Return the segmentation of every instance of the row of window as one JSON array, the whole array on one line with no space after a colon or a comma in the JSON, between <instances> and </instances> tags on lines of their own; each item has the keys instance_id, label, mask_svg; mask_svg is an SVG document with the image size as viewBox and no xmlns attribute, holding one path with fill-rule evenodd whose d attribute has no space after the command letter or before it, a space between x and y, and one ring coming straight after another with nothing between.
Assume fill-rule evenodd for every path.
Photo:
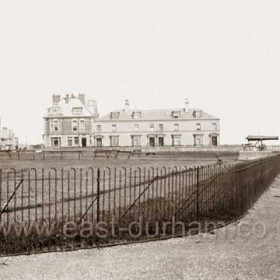
<instances>
[{"instance_id":1,"label":"row of window","mask_svg":"<svg viewBox=\"0 0 280 280\"><path fill-rule=\"evenodd\" d=\"M74 119L73 121L72 119L72 131L75 132L85 132L86 129L85 125L85 121L84 119L80 119L79 121ZM52 120L50 123L50 128L51 132L59 132L60 130L60 122L57 120Z\"/></svg>"},{"instance_id":2,"label":"row of window","mask_svg":"<svg viewBox=\"0 0 280 280\"><path fill-rule=\"evenodd\" d=\"M78 120L72 120L72 131L75 132L85 132L85 120L83 119ZM58 120L52 120L50 124L52 132L56 132L60 131L60 127L59 122ZM157 130L159 131L163 131L165 129L164 128L163 124L158 124ZM179 131L180 127L178 123L174 123L174 131ZM199 131L202 129L201 123L196 123L196 130ZM150 131L155 131L156 129L155 125L153 124L149 124ZM140 125L138 124L134 124L134 131L139 131L140 129ZM102 126L97 124L96 129L97 133L102 131ZM117 125L113 123L112 128L112 132L117 132ZM212 130L217 130L217 125L216 123L212 123Z\"/></svg>"},{"instance_id":3,"label":"row of window","mask_svg":"<svg viewBox=\"0 0 280 280\"><path fill-rule=\"evenodd\" d=\"M77 147L81 145L82 144L83 147L86 147L87 145L87 139L86 137L82 137L81 139L81 143L80 142L80 138L78 137L67 137L67 146L70 147ZM61 145L61 137L51 137L51 146L54 147L60 147ZM91 145L91 140L90 143Z\"/></svg>"},{"instance_id":4,"label":"row of window","mask_svg":"<svg viewBox=\"0 0 280 280\"><path fill-rule=\"evenodd\" d=\"M151 147L160 146L164 146L165 144L165 139L162 135L158 137L150 137L149 136L147 145ZM141 136L131 136L131 145L135 147L140 146L142 146L141 140ZM181 146L181 142L182 138L181 135L172 135L172 145L175 146ZM203 135L194 135L194 143L192 143L196 146L203 146ZM119 146L119 136L110 136L110 145L111 147L115 147ZM218 137L216 136L212 136L211 139L211 145L213 146L217 146L218 142ZM103 137L102 139L101 137L96 139L96 146L98 147L102 147L103 145Z\"/></svg>"},{"instance_id":5,"label":"row of window","mask_svg":"<svg viewBox=\"0 0 280 280\"><path fill-rule=\"evenodd\" d=\"M150 137L149 136L147 145L151 147L160 146L164 146L165 144L165 139L162 135L158 137ZM67 146L70 147L76 146L80 146L80 141L79 137L68 137L67 140ZM141 136L131 136L131 144L133 147L142 146L141 140ZM110 146L112 147L116 147L120 146L119 140L119 136L110 136ZM194 135L194 145L197 146L203 146L203 135ZM60 147L61 145L61 137L51 137L51 146L56 147ZM179 135L172 135L172 145L175 146L180 146L181 144L181 136ZM211 139L211 145L213 146L217 146L218 142L218 137L216 136L212 136ZM96 139L96 146L98 147L102 147L103 145L103 139L104 138L100 137ZM81 140L82 140L82 146L85 147L87 146L87 140L84 136ZM93 144L91 142L91 140L89 144Z\"/></svg>"},{"instance_id":6,"label":"row of window","mask_svg":"<svg viewBox=\"0 0 280 280\"><path fill-rule=\"evenodd\" d=\"M178 123L175 123L174 126L174 131L179 131L180 129L180 127ZM201 123L196 123L196 130L199 131L202 129ZM134 131L139 131L140 129L140 128L139 124L134 124ZM150 124L149 129L150 127L150 131L155 131L156 128L154 124ZM164 128L163 124L159 124L158 127L158 131L163 131L164 129ZM96 127L96 131L100 132L102 131L102 127L101 125L97 125ZM113 124L112 127L112 132L116 132L117 130L117 125ZM212 123L212 130L217 130L217 125L216 123Z\"/></svg>"},{"instance_id":7,"label":"row of window","mask_svg":"<svg viewBox=\"0 0 280 280\"><path fill-rule=\"evenodd\" d=\"M140 119L142 114L142 112L140 111L134 111L131 115L132 118L135 119ZM180 111L173 111L172 110L171 117L177 119L181 117L182 112ZM200 110L194 110L192 114L194 118L201 118L202 116L202 111ZM119 119L120 115L120 112L116 111L117 112L111 112L110 117L112 119Z\"/></svg>"},{"instance_id":8,"label":"row of window","mask_svg":"<svg viewBox=\"0 0 280 280\"><path fill-rule=\"evenodd\" d=\"M82 115L83 113L83 108L81 107L73 107L72 110L72 114L75 115ZM49 108L48 111L50 113L61 113L61 108L59 107L51 107L53 108Z\"/></svg>"}]
</instances>

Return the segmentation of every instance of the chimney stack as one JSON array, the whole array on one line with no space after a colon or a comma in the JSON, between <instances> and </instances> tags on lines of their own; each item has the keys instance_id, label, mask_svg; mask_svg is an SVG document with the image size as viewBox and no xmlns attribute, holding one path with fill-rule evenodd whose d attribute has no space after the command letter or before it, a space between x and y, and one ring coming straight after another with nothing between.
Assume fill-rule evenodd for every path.
<instances>
[{"instance_id":1,"label":"chimney stack","mask_svg":"<svg viewBox=\"0 0 280 280\"><path fill-rule=\"evenodd\" d=\"M92 115L96 118L98 117L98 115L97 102L94 100L88 100L87 102L87 106Z\"/></svg>"},{"instance_id":2,"label":"chimney stack","mask_svg":"<svg viewBox=\"0 0 280 280\"><path fill-rule=\"evenodd\" d=\"M83 104L84 106L86 102L85 101L85 94L79 94L79 96L78 96L80 100Z\"/></svg>"},{"instance_id":3,"label":"chimney stack","mask_svg":"<svg viewBox=\"0 0 280 280\"><path fill-rule=\"evenodd\" d=\"M189 110L189 99L187 98L185 98L185 112L188 112Z\"/></svg>"},{"instance_id":4,"label":"chimney stack","mask_svg":"<svg viewBox=\"0 0 280 280\"><path fill-rule=\"evenodd\" d=\"M68 104L69 102L69 94L66 94L65 99L65 103Z\"/></svg>"},{"instance_id":5,"label":"chimney stack","mask_svg":"<svg viewBox=\"0 0 280 280\"><path fill-rule=\"evenodd\" d=\"M53 97L53 106L57 106L59 104L61 97L60 95L54 94Z\"/></svg>"},{"instance_id":6,"label":"chimney stack","mask_svg":"<svg viewBox=\"0 0 280 280\"><path fill-rule=\"evenodd\" d=\"M128 110L129 108L129 100L127 98L125 101L125 110Z\"/></svg>"}]
</instances>

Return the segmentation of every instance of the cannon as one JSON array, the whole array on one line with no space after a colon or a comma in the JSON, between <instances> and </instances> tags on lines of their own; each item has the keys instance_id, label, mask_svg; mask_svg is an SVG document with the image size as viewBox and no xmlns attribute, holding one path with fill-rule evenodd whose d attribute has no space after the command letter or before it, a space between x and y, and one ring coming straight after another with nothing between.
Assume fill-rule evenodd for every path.
<instances>
[{"instance_id":1,"label":"cannon","mask_svg":"<svg viewBox=\"0 0 280 280\"><path fill-rule=\"evenodd\" d=\"M263 151L265 149L266 145L262 143L265 141L272 141L279 140L279 137L277 136L253 136L251 135L246 138L248 141L249 142L248 145L249 146L257 147L260 151ZM251 142L256 142L253 144L251 144Z\"/></svg>"}]
</instances>

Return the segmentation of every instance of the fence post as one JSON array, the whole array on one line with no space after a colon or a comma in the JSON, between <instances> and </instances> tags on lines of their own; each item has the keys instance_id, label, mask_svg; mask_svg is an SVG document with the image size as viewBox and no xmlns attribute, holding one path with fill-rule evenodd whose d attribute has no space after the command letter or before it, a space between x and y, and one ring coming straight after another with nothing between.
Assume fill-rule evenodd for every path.
<instances>
[{"instance_id":1,"label":"fence post","mask_svg":"<svg viewBox=\"0 0 280 280\"><path fill-rule=\"evenodd\" d=\"M98 168L97 171L97 202L96 200L97 204L97 220L96 218L97 224L98 224L100 220L100 180L101 182L100 173L100 168ZM98 247L98 233L96 236L96 244Z\"/></svg>"},{"instance_id":2,"label":"fence post","mask_svg":"<svg viewBox=\"0 0 280 280\"><path fill-rule=\"evenodd\" d=\"M199 176L200 178L199 166L197 166L196 178L197 182L196 187L196 217L198 223L199 220L199 178L200 180Z\"/></svg>"},{"instance_id":3,"label":"fence post","mask_svg":"<svg viewBox=\"0 0 280 280\"><path fill-rule=\"evenodd\" d=\"M240 196L239 187L239 183L238 176L239 166L240 165L236 164L235 169L235 207L234 211L235 209L235 214L239 215L239 210L240 204L239 205Z\"/></svg>"},{"instance_id":4,"label":"fence post","mask_svg":"<svg viewBox=\"0 0 280 280\"><path fill-rule=\"evenodd\" d=\"M2 202L1 204L2 198L2 169L0 169L0 211L2 211ZM2 216L0 216L0 224L2 221Z\"/></svg>"}]
</instances>

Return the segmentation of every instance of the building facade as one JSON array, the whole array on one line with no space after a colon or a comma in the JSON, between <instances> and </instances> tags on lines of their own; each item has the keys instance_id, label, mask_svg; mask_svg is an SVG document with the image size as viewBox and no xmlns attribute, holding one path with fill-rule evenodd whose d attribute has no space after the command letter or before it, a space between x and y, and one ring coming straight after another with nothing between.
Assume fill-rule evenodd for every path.
<instances>
[{"instance_id":1,"label":"building facade","mask_svg":"<svg viewBox=\"0 0 280 280\"><path fill-rule=\"evenodd\" d=\"M94 145L93 130L93 124L98 115L97 110L97 103L93 100L86 100L85 94L66 94L65 96L57 95L53 95L52 106L48 108L47 114L44 118L44 133L43 138L45 147L85 147Z\"/></svg>"},{"instance_id":2,"label":"building facade","mask_svg":"<svg viewBox=\"0 0 280 280\"><path fill-rule=\"evenodd\" d=\"M0 149L3 150L13 150L18 148L18 139L15 135L13 131L14 130L9 129L5 127L1 128L0 129Z\"/></svg>"},{"instance_id":3,"label":"building facade","mask_svg":"<svg viewBox=\"0 0 280 280\"><path fill-rule=\"evenodd\" d=\"M220 139L220 119L209 114L200 109L189 109L189 104L187 99L186 99L184 108L178 109L156 110L131 110L127 99L123 110L114 111L109 114L94 120L94 146L99 147L145 147L168 146L215 146L219 145Z\"/></svg>"}]
</instances>

